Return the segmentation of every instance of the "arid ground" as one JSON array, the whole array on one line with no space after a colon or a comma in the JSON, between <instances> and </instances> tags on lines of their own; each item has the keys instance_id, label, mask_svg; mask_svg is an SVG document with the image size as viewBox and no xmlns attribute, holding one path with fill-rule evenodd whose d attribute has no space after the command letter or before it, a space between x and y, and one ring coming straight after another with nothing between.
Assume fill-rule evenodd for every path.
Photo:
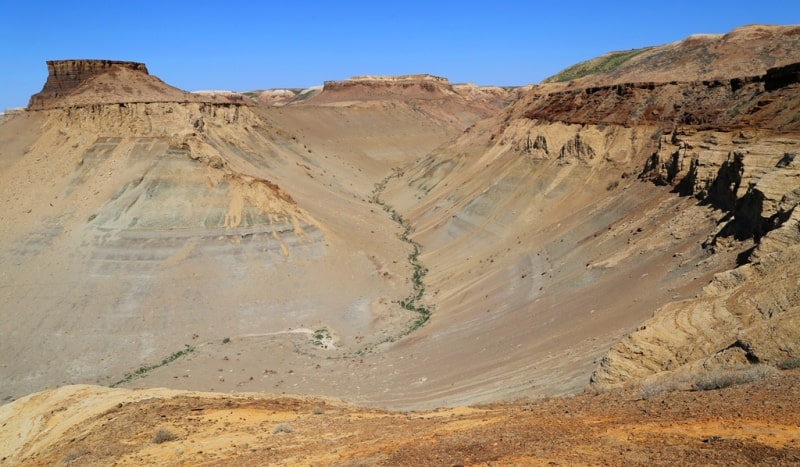
<instances>
[{"instance_id":1,"label":"arid ground","mask_svg":"<svg viewBox=\"0 0 800 467\"><path fill-rule=\"evenodd\" d=\"M800 348L800 113L800 27L749 26L718 36L694 36L669 45L606 55L577 65L538 85L508 88L455 84L436 76L357 77L306 90L274 90L239 93L186 93L150 75L144 64L103 60L48 61L49 78L26 110L0 121L0 388L1 464L262 464L422 465L518 464L793 464L798 462L797 364Z\"/></svg>"}]
</instances>

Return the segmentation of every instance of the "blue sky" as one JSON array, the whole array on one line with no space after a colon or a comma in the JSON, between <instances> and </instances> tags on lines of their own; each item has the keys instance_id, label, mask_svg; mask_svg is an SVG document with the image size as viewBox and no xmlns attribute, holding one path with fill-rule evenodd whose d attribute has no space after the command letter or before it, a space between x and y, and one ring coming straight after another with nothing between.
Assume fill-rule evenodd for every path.
<instances>
[{"instance_id":1,"label":"blue sky","mask_svg":"<svg viewBox=\"0 0 800 467\"><path fill-rule=\"evenodd\" d=\"M47 76L45 60L73 58L102 58L145 62L152 75L185 90L212 89L248 90L287 87L307 87L330 80L365 74L387 75L429 73L449 78L451 82L506 85L532 84L574 63L608 52L676 41L694 33L723 33L744 24L800 24L800 1L754 0L641 2L556 1L329 1L292 2L139 0L135 2L0 0L0 67L0 109L26 105L30 95L40 90Z\"/></svg>"}]
</instances>

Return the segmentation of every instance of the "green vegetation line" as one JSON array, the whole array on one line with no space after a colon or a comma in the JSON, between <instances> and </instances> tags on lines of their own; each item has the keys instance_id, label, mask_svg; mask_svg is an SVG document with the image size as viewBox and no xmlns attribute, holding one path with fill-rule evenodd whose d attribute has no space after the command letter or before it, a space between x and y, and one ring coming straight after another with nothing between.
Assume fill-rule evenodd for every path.
<instances>
[{"instance_id":1,"label":"green vegetation line","mask_svg":"<svg viewBox=\"0 0 800 467\"><path fill-rule=\"evenodd\" d=\"M195 351L195 347L185 344L185 348L179 351L177 351L166 357L159 363L150 365L144 365L131 373L126 373L124 378L110 385L110 387L114 388L131 381L145 376L148 373L153 370L166 365L174 361Z\"/></svg>"},{"instance_id":2,"label":"green vegetation line","mask_svg":"<svg viewBox=\"0 0 800 467\"><path fill-rule=\"evenodd\" d=\"M381 206L401 228L399 238L410 245L412 249L408 256L408 261L412 268L412 293L397 302L404 309L418 313L418 317L401 336L406 335L423 325L430 319L431 311L427 305L420 303L425 291L424 279L429 270L423 266L419 259L422 249L421 245L410 238L413 229L408 221L392 207L384 202L380 197L390 179L400 177L400 171L395 170L375 186L372 195L372 202Z\"/></svg>"}]
</instances>

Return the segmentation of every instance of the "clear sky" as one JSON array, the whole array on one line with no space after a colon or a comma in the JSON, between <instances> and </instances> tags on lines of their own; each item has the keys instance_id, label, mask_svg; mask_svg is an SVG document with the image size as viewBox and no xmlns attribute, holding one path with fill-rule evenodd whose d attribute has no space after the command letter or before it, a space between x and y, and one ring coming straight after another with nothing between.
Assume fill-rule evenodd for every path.
<instances>
[{"instance_id":1,"label":"clear sky","mask_svg":"<svg viewBox=\"0 0 800 467\"><path fill-rule=\"evenodd\" d=\"M800 24L800 0L685 0L627 2L579 1L419 1L285 1L75 0L0 0L0 65L0 109L26 105L30 95L40 90L47 76L45 60L75 58L99 58L145 62L150 72L173 86L188 90L213 89L249 90L288 87L307 87L362 74L385 75L428 73L449 78L451 82L506 85L532 84L574 63L611 51L673 42L693 33L723 33L745 24Z\"/></svg>"}]
</instances>

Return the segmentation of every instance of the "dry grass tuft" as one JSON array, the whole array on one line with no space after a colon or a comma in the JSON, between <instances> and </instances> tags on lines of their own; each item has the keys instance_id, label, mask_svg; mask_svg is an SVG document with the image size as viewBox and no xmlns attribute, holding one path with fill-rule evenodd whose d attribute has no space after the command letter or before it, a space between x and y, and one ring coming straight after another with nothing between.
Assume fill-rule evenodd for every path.
<instances>
[{"instance_id":1,"label":"dry grass tuft","mask_svg":"<svg viewBox=\"0 0 800 467\"><path fill-rule=\"evenodd\" d=\"M777 370L772 366L760 364L756 364L745 367L712 370L700 376L695 382L692 389L697 390L710 390L719 389L760 380L766 377L776 374Z\"/></svg>"},{"instance_id":2,"label":"dry grass tuft","mask_svg":"<svg viewBox=\"0 0 800 467\"><path fill-rule=\"evenodd\" d=\"M156 430L156 431L153 437L152 442L156 444L160 444L165 442L172 441L177 439L177 435L170 431L164 428L160 428Z\"/></svg>"},{"instance_id":3,"label":"dry grass tuft","mask_svg":"<svg viewBox=\"0 0 800 467\"><path fill-rule=\"evenodd\" d=\"M282 423L275 426L272 431L272 434L287 433L291 433L294 431L293 430L290 425L285 423Z\"/></svg>"}]
</instances>

